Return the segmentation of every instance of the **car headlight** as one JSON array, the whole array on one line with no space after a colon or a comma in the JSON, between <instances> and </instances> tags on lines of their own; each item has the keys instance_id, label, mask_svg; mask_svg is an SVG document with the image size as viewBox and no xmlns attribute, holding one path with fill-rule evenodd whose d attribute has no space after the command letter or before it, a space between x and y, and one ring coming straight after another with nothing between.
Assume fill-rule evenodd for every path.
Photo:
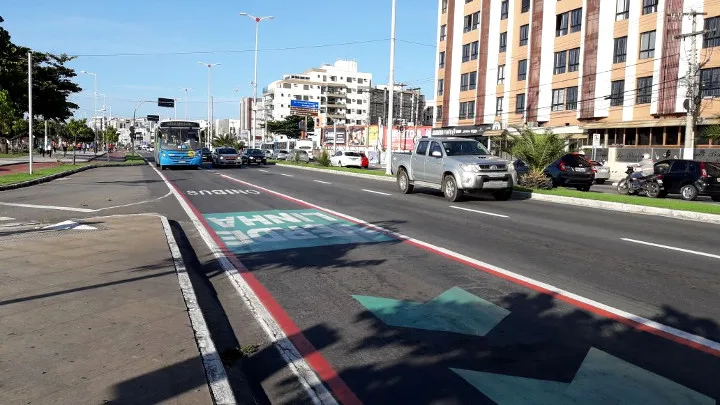
<instances>
[{"instance_id":1,"label":"car headlight","mask_svg":"<svg viewBox=\"0 0 720 405\"><path fill-rule=\"evenodd\" d=\"M477 165L469 164L459 164L460 169L466 172L479 172L479 168Z\"/></svg>"},{"instance_id":2,"label":"car headlight","mask_svg":"<svg viewBox=\"0 0 720 405\"><path fill-rule=\"evenodd\" d=\"M162 157L167 157L167 155L164 151L162 154Z\"/></svg>"},{"instance_id":3,"label":"car headlight","mask_svg":"<svg viewBox=\"0 0 720 405\"><path fill-rule=\"evenodd\" d=\"M514 163L510 162L507 166L509 172L510 171L515 171Z\"/></svg>"},{"instance_id":4,"label":"car headlight","mask_svg":"<svg viewBox=\"0 0 720 405\"><path fill-rule=\"evenodd\" d=\"M220 160L224 160L224 157L220 156Z\"/></svg>"}]
</instances>

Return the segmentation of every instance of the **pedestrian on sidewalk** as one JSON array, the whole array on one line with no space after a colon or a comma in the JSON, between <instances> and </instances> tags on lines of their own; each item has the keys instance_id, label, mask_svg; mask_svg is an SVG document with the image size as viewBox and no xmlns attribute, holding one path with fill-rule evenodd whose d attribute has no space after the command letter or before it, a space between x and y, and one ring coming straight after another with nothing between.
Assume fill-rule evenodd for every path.
<instances>
[{"instance_id":1,"label":"pedestrian on sidewalk","mask_svg":"<svg viewBox=\"0 0 720 405\"><path fill-rule=\"evenodd\" d=\"M45 146L45 150L43 154L43 157L46 151L48 155L48 157L52 157L52 147L50 143L47 143Z\"/></svg>"},{"instance_id":2,"label":"pedestrian on sidewalk","mask_svg":"<svg viewBox=\"0 0 720 405\"><path fill-rule=\"evenodd\" d=\"M64 142L62 143L63 157L66 157L67 155L67 151L68 147L67 142Z\"/></svg>"}]
</instances>

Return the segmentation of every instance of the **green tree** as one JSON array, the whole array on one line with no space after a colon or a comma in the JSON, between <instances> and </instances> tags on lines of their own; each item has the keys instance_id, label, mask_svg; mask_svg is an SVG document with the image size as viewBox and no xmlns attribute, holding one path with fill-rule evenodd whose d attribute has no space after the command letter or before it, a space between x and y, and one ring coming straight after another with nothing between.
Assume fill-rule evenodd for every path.
<instances>
[{"instance_id":1,"label":"green tree","mask_svg":"<svg viewBox=\"0 0 720 405\"><path fill-rule=\"evenodd\" d=\"M33 115L63 121L70 117L73 111L79 107L75 103L68 101L68 96L83 90L71 80L77 75L74 70L64 65L74 59L66 54L56 55L48 53L33 52ZM27 54L31 48L16 45L12 43L10 33L0 26L0 89L6 90L15 110L19 114L27 112L28 101L27 96ZM4 21L0 16L0 24Z\"/></svg>"},{"instance_id":2,"label":"green tree","mask_svg":"<svg viewBox=\"0 0 720 405\"><path fill-rule=\"evenodd\" d=\"M502 142L504 151L521 160L527 164L530 170L528 174L519 179L519 184L526 187L533 188L551 188L552 184L542 172L545 168L564 154L569 141L569 136L563 136L555 134L548 130L539 133L529 128L515 128L517 132L513 133L506 132Z\"/></svg>"},{"instance_id":3,"label":"green tree","mask_svg":"<svg viewBox=\"0 0 720 405\"><path fill-rule=\"evenodd\" d=\"M300 128L300 123L305 121L305 117L301 116L291 115L280 121L268 121L267 124L268 131L271 133L282 134L294 139L300 138L302 131ZM312 132L314 129L314 121L313 117L308 117L307 122L308 128L308 132Z\"/></svg>"},{"instance_id":4,"label":"green tree","mask_svg":"<svg viewBox=\"0 0 720 405\"><path fill-rule=\"evenodd\" d=\"M93 141L95 136L92 129L87 125L87 119L71 119L66 125L68 131L73 143L80 142L89 142Z\"/></svg>"},{"instance_id":5,"label":"green tree","mask_svg":"<svg viewBox=\"0 0 720 405\"><path fill-rule=\"evenodd\" d=\"M211 145L214 147L222 147L226 146L229 147L233 147L234 143L237 142L235 138L228 134L223 134L212 139Z\"/></svg>"},{"instance_id":6,"label":"green tree","mask_svg":"<svg viewBox=\"0 0 720 405\"><path fill-rule=\"evenodd\" d=\"M112 127L108 127L103 131L102 135L102 139L107 143L117 143L119 138L119 134L116 128Z\"/></svg>"},{"instance_id":7,"label":"green tree","mask_svg":"<svg viewBox=\"0 0 720 405\"><path fill-rule=\"evenodd\" d=\"M11 133L14 121L16 117L16 113L8 94L7 90L0 89L0 153L8 153L7 146L7 139L11 137Z\"/></svg>"}]
</instances>

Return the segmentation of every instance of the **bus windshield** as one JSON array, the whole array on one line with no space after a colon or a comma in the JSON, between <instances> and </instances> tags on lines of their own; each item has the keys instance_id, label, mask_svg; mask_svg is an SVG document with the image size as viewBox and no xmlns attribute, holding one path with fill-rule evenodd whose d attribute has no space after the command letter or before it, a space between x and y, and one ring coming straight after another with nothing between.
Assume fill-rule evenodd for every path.
<instances>
[{"instance_id":1,"label":"bus windshield","mask_svg":"<svg viewBox=\"0 0 720 405\"><path fill-rule=\"evenodd\" d=\"M160 147L164 149L171 149L178 150L189 149L196 150L199 146L199 131L197 128L183 127L160 127L158 130L159 133Z\"/></svg>"}]
</instances>

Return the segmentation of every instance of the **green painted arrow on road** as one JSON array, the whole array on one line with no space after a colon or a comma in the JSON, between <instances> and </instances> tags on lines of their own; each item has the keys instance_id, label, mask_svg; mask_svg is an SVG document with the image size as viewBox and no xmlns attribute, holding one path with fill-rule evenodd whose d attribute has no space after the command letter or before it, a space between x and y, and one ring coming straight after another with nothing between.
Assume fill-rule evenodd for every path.
<instances>
[{"instance_id":1,"label":"green painted arrow on road","mask_svg":"<svg viewBox=\"0 0 720 405\"><path fill-rule=\"evenodd\" d=\"M619 405L648 405L652 404L705 405L715 404L715 400L679 384L592 347L571 383L566 383L533 379L459 369L451 369L499 405L542 405L546 404L565 405L577 404L590 405L610 404Z\"/></svg>"},{"instance_id":2,"label":"green painted arrow on road","mask_svg":"<svg viewBox=\"0 0 720 405\"><path fill-rule=\"evenodd\" d=\"M436 331L441 331L480 336L484 336L506 317L510 312L470 293L458 287L453 287L427 303L422 303L369 296L354 295L353 297L387 325Z\"/></svg>"}]
</instances>

